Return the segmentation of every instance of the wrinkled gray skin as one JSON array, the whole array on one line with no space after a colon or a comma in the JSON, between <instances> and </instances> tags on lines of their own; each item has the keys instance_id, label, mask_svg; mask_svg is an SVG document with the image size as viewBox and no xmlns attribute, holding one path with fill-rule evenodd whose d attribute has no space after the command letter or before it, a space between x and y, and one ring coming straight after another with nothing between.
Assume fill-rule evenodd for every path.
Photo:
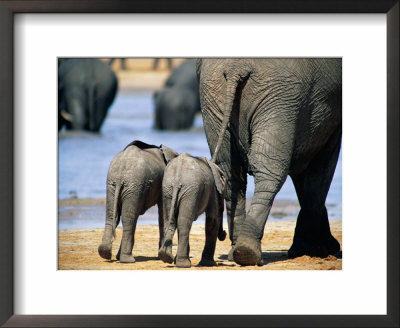
<instances>
[{"instance_id":1,"label":"wrinkled gray skin","mask_svg":"<svg viewBox=\"0 0 400 328\"><path fill-rule=\"evenodd\" d=\"M301 208L297 221L293 243L288 254L290 258L306 255L323 257L340 251L340 246L336 239L331 235L325 201L335 169L341 144L342 76L341 59L203 59L197 61L202 112L207 139L213 159L223 171L227 182L226 203L230 238L233 244L228 258L242 265L262 265L261 241L265 224L275 196L289 174L293 181ZM249 210L245 212L245 201L247 173L254 176L255 190Z\"/></svg>"},{"instance_id":2,"label":"wrinkled gray skin","mask_svg":"<svg viewBox=\"0 0 400 328\"><path fill-rule=\"evenodd\" d=\"M59 59L58 76L58 128L59 130L65 125L67 129L80 130L85 130L95 132L99 132L107 113L108 109L111 105L116 95L118 85L116 76L109 66L98 59L88 58L76 58L72 59Z\"/></svg>"},{"instance_id":3,"label":"wrinkled gray skin","mask_svg":"<svg viewBox=\"0 0 400 328\"><path fill-rule=\"evenodd\" d=\"M162 205L161 188L164 171L167 163L178 155L175 151L163 145L159 147L146 144L140 141L135 141L130 144L112 160L109 170L107 178L106 218L105 229L101 244L99 246L98 251L101 257L107 259L111 259L112 249L112 241L115 236L115 230L122 216L123 231L121 245L116 259L123 263L132 263L136 261L132 255L132 251L134 244L134 237L138 216L144 214L146 210L156 204L158 205L159 213L159 228L160 238L159 247L163 237L164 225L164 219L162 213Z\"/></svg>"},{"instance_id":4,"label":"wrinkled gray skin","mask_svg":"<svg viewBox=\"0 0 400 328\"><path fill-rule=\"evenodd\" d=\"M175 69L167 80L163 89L155 93L153 97L155 106L155 117L154 128L160 130L178 130L190 128L193 124L196 113L200 111L199 89L196 71L196 63L192 60L187 60Z\"/></svg>"},{"instance_id":5,"label":"wrinkled gray skin","mask_svg":"<svg viewBox=\"0 0 400 328\"><path fill-rule=\"evenodd\" d=\"M191 264L189 257L189 234L193 222L198 216L204 212L206 213L206 224L205 228L206 240L199 265L206 266L215 266L214 255L217 237L221 240L225 240L225 233L222 229L222 221L224 206L224 198L225 181L221 170L216 165L205 158L193 157L185 153L183 153L168 164L165 170L162 188L164 212L164 216L168 216L168 225L165 230L165 236L159 251L159 258L163 261L169 263L173 263L172 248L172 241L176 227L178 230L178 247L175 262L177 267L189 268Z\"/></svg>"}]
</instances>

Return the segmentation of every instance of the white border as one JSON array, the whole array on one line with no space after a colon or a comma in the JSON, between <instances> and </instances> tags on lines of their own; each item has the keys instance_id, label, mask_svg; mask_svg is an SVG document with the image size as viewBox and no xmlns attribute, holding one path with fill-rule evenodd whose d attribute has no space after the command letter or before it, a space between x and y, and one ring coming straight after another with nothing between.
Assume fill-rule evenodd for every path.
<instances>
[{"instance_id":1,"label":"white border","mask_svg":"<svg viewBox=\"0 0 400 328\"><path fill-rule=\"evenodd\" d=\"M386 313L386 28L386 15L144 15L20 14L15 16L15 180L15 314L382 314ZM135 56L139 57L188 56L300 56L343 57L343 230L344 270L335 272L291 271L190 272L184 271L56 271L57 248L57 201L56 56Z\"/></svg>"}]
</instances>

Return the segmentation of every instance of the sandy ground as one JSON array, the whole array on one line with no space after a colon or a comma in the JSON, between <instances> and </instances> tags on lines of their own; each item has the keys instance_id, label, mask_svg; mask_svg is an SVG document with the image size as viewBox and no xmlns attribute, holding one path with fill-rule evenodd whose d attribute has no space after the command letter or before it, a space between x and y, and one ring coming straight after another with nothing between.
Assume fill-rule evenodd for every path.
<instances>
[{"instance_id":1,"label":"sandy ground","mask_svg":"<svg viewBox=\"0 0 400 328\"><path fill-rule=\"evenodd\" d=\"M142 91L153 91L161 89L170 74L170 70L168 68L166 59L160 59L159 64L156 70L153 70L153 66L154 58L142 58L138 59L134 58L125 59L126 67L125 71L121 69L121 60L119 59L115 60L111 66L117 75L119 86L119 92ZM178 66L185 59L175 58L171 60L173 69Z\"/></svg>"},{"instance_id":2,"label":"sandy ground","mask_svg":"<svg viewBox=\"0 0 400 328\"><path fill-rule=\"evenodd\" d=\"M133 254L136 259L136 263L130 264L119 263L114 259L119 247L122 231L120 226L117 230L117 235L113 245L113 257L110 261L102 259L97 252L97 248L102 239L103 229L69 230L59 231L59 237L58 268L62 270L169 270L173 269L186 270L177 268L172 264L164 263L157 258L158 244L158 225L137 225ZM224 242L217 241L215 258L217 266L210 268L198 267L197 265L200 260L205 238L204 231L204 224L194 223L190 235L190 254L192 266L189 270L341 270L342 266L341 253L338 257L332 256L324 259L305 256L290 260L287 256L287 251L291 245L296 221L281 221L271 221L267 222L262 243L264 266L258 267L242 267L227 260L227 255L230 249L230 242L228 238ZM59 201L60 209L64 206L93 205L104 205L104 199L69 199ZM340 220L331 221L331 229L333 234L342 245L342 224ZM173 245L173 254L176 254L177 244L177 238L175 234Z\"/></svg>"}]
</instances>

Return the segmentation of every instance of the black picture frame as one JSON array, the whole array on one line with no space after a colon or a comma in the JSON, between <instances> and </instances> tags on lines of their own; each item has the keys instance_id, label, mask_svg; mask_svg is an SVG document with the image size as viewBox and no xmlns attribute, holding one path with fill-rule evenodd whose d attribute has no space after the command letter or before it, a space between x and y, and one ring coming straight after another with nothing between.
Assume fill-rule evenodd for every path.
<instances>
[{"instance_id":1,"label":"black picture frame","mask_svg":"<svg viewBox=\"0 0 400 328\"><path fill-rule=\"evenodd\" d=\"M99 0L85 1L63 0L37 0L33 1L7 0L0 0L0 147L1 151L0 162L0 262L0 324L6 327L128 327L173 326L178 327L217 326L240 327L362 327L399 327L399 171L399 7L399 0L271 0L225 0L221 1L209 0L198 1L176 0L140 0L136 1L120 0ZM278 315L226 316L222 315L204 316L196 316L180 315L164 316L151 315L147 316L75 315L14 315L13 222L14 195L13 179L14 175L13 164L13 132L13 27L14 15L18 13L385 13L387 18L387 315L326 315L292 315L286 316Z\"/></svg>"}]
</instances>

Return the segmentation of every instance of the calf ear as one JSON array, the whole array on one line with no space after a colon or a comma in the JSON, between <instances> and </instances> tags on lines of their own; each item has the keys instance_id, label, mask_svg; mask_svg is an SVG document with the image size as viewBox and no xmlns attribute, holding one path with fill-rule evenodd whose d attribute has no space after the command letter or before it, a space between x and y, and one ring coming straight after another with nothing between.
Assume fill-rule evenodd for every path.
<instances>
[{"instance_id":1,"label":"calf ear","mask_svg":"<svg viewBox=\"0 0 400 328\"><path fill-rule=\"evenodd\" d=\"M170 161L174 158L178 156L178 153L176 152L172 149L164 145L161 145L160 148L162 152L166 162L168 163Z\"/></svg>"},{"instance_id":2,"label":"calf ear","mask_svg":"<svg viewBox=\"0 0 400 328\"><path fill-rule=\"evenodd\" d=\"M216 164L211 162L212 161L207 160L207 162L211 169L214 179L217 190L223 197L225 196L225 192L226 184L224 175L222 171Z\"/></svg>"}]
</instances>

